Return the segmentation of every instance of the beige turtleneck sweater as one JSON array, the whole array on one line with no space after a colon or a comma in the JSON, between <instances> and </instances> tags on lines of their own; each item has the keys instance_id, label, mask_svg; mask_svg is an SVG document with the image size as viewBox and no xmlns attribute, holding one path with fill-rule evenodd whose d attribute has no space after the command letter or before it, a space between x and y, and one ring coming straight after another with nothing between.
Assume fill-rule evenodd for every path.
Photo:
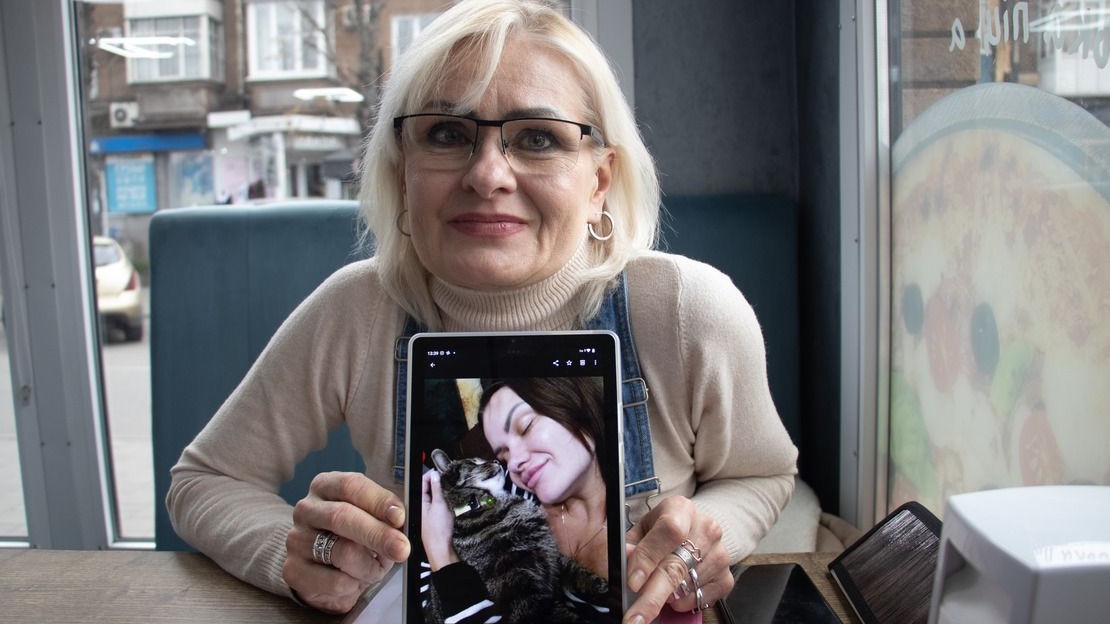
<instances>
[{"instance_id":1,"label":"beige turtleneck sweater","mask_svg":"<svg viewBox=\"0 0 1110 624\"><path fill-rule=\"evenodd\" d=\"M394 435L394 345L403 328L404 312L383 290L373 258L341 268L304 301L281 326L244 379L174 466L167 503L177 534L237 577L275 593L292 595L280 576L293 509L275 493L303 456L325 444L330 430L345 422L367 466L367 476L404 497L403 487L392 479ZM769 392L762 335L752 308L726 276L710 266L679 256L650 251L627 265L631 324L642 373L650 389L649 410L655 468L665 495L686 495L724 527L723 541L733 563L748 554L774 522L793 491L797 453L778 416ZM584 267L581 253L567 267L541 283L510 293L480 293L435 282L432 289L447 331L530 330L572 330L579 277ZM642 498L634 498L633 521L646 511Z\"/></svg>"}]
</instances>

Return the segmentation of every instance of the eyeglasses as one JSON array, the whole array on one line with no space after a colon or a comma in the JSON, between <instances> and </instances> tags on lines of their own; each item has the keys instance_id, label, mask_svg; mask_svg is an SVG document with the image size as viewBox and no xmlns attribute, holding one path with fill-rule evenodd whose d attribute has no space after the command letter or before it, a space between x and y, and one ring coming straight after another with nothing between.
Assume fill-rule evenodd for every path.
<instances>
[{"instance_id":1,"label":"eyeglasses","mask_svg":"<svg viewBox=\"0 0 1110 624\"><path fill-rule=\"evenodd\" d=\"M555 118L522 118L499 120L486 120L457 115L433 113L419 113L394 118L393 122L407 157L413 158L419 165L435 170L453 171L463 168L477 149L480 127L495 127L499 129L500 149L515 172L525 174L554 174L568 171L576 164L583 139L588 136L600 146L605 145L599 130L591 125Z\"/></svg>"}]
</instances>

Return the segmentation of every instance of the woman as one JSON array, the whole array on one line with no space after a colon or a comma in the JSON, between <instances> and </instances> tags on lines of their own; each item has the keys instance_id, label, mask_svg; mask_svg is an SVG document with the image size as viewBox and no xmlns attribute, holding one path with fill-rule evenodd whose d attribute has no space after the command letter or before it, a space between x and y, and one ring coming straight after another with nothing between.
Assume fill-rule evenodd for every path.
<instances>
[{"instance_id":1,"label":"woman","mask_svg":"<svg viewBox=\"0 0 1110 624\"><path fill-rule=\"evenodd\" d=\"M563 569L561 598L568 592L573 598L563 600L563 609L578 613L576 621L609 621L605 613L606 583L588 579L609 579L608 543L606 537L606 486L596 450L605 438L601 379L585 377L557 378L517 378L487 382L479 403L479 426L494 456L506 469L514 490L532 496L545 512L556 547L565 559L576 564ZM478 577L443 568L463 565L451 542L456 518L445 502L438 471L432 470L423 475L422 539L431 572L430 580L444 603L452 605L449 615L459 622L483 622L502 613L501 605L486 600L484 587L459 581Z\"/></svg>"},{"instance_id":2,"label":"woman","mask_svg":"<svg viewBox=\"0 0 1110 624\"><path fill-rule=\"evenodd\" d=\"M396 62L383 91L378 120L367 141L360 201L377 246L374 258L340 269L290 315L245 378L176 464L167 503L178 534L239 578L329 612L347 612L361 593L411 552L403 533L405 510L397 481L394 346L411 325L446 331L560 330L622 320L622 352L635 352L639 373L649 388L642 439L649 450L631 468L647 467L658 495L631 498L627 585L638 597L625 616L625 622L649 622L668 604L681 612L703 608L726 595L734 583L727 566L749 554L793 492L796 452L770 400L761 332L751 307L724 274L689 259L651 251L658 232L659 191L656 172L606 59L589 37L554 10L531 1L463 0L438 18ZM292 511L275 492L304 455L325 444L327 432L345 422L366 464L366 474L320 474Z\"/></svg>"}]
</instances>

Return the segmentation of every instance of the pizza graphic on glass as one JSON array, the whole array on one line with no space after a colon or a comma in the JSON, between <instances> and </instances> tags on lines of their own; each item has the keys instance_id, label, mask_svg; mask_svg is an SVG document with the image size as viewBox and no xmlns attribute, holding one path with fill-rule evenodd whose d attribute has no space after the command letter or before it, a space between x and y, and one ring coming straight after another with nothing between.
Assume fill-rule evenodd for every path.
<instances>
[{"instance_id":1,"label":"pizza graphic on glass","mask_svg":"<svg viewBox=\"0 0 1110 624\"><path fill-rule=\"evenodd\" d=\"M894 147L891 223L891 271L890 478L889 507L916 499L939 513L947 495L993 488L1045 484L1110 484L1110 128L1074 103L1031 87L1001 83L972 86L938 101L908 126Z\"/></svg>"}]
</instances>

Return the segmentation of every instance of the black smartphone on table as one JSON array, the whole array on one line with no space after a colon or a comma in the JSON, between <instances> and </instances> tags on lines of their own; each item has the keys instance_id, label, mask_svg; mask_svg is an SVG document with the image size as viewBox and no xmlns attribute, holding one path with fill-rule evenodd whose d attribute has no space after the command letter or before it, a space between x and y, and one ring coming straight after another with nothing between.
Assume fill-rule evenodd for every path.
<instances>
[{"instance_id":1,"label":"black smartphone on table","mask_svg":"<svg viewBox=\"0 0 1110 624\"><path fill-rule=\"evenodd\" d=\"M840 624L841 621L802 567L794 563L739 565L733 567L735 585L732 591L722 602L719 610L723 621L729 624Z\"/></svg>"}]
</instances>

